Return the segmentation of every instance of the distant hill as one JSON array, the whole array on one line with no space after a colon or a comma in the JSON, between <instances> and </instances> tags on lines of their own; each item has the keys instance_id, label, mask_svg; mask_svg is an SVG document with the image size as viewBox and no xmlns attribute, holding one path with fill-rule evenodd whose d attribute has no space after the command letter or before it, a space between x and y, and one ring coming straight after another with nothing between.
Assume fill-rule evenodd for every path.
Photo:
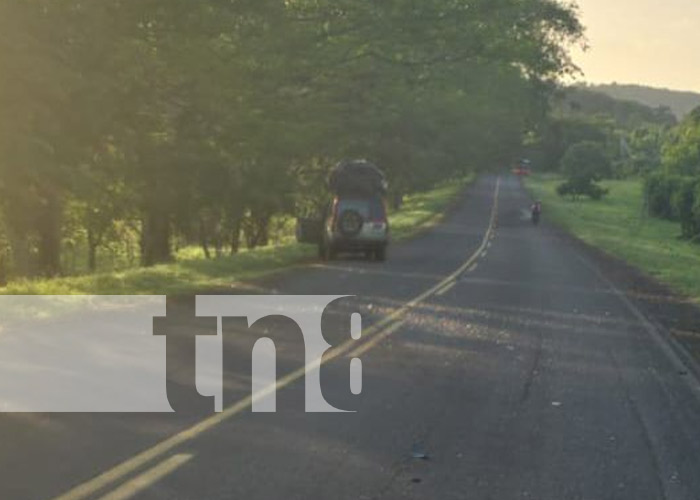
<instances>
[{"instance_id":1,"label":"distant hill","mask_svg":"<svg viewBox=\"0 0 700 500\"><path fill-rule=\"evenodd\" d=\"M694 108L700 106L700 93L685 91L680 91L636 85L622 84L602 84L600 85L586 85L584 88L604 93L617 99L630 100L638 102L654 108L661 106L665 106L671 109L678 119L681 119L691 112Z\"/></svg>"},{"instance_id":2,"label":"distant hill","mask_svg":"<svg viewBox=\"0 0 700 500\"><path fill-rule=\"evenodd\" d=\"M555 113L561 116L578 116L576 115L607 117L613 118L617 126L629 129L633 129L648 124L655 124L665 126L672 126L676 124L677 120L671 109L665 106L649 106L633 100L613 97L601 91L595 90L591 87L573 86L562 89L557 94L553 102Z\"/></svg>"}]
</instances>

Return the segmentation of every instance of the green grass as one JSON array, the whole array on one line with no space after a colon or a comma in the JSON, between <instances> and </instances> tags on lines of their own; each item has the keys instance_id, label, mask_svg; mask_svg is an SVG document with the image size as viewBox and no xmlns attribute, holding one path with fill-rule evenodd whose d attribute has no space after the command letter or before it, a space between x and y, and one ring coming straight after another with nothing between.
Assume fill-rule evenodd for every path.
<instances>
[{"instance_id":1,"label":"green grass","mask_svg":"<svg viewBox=\"0 0 700 500\"><path fill-rule=\"evenodd\" d=\"M542 200L546 216L584 241L623 259L664 283L695 300L700 302L700 245L680 239L680 227L678 223L648 217L643 210L643 183L641 179L616 180L602 183L611 193L601 201L582 200L574 202L558 196L555 191L556 187L563 180L556 176L537 175L527 180L526 184L533 196Z\"/></svg>"},{"instance_id":2,"label":"green grass","mask_svg":"<svg viewBox=\"0 0 700 500\"><path fill-rule=\"evenodd\" d=\"M242 252L237 255L211 259L206 259L202 257L182 258L173 263L157 265L149 268L136 268L120 271L72 277L67 277L43 280L31 280L14 282L0 290L0 294L57 295L84 294L104 295L175 294L194 293L205 290L213 290L226 288L236 283L260 277L295 264L300 264L314 255L314 248L290 243L276 247L272 246ZM198 254L195 249L187 253Z\"/></svg>"},{"instance_id":3,"label":"green grass","mask_svg":"<svg viewBox=\"0 0 700 500\"><path fill-rule=\"evenodd\" d=\"M180 250L174 263L145 268L137 268L80 276L38 280L15 281L0 290L0 294L23 295L61 295L84 294L100 295L181 294L202 292L228 288L237 283L241 283L311 261L317 253L313 245L301 245L286 238L279 245L240 251L240 254L207 260L200 249L195 246ZM390 222L395 241L406 238L437 223L445 210L471 179L467 178L460 181L443 184L429 191L408 196L401 210L390 215Z\"/></svg>"}]
</instances>

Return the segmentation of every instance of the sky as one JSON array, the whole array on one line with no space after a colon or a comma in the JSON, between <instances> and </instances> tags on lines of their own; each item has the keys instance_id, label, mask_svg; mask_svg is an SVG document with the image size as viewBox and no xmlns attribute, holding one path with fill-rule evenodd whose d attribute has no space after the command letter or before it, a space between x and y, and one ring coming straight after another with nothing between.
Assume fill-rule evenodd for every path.
<instances>
[{"instance_id":1,"label":"sky","mask_svg":"<svg viewBox=\"0 0 700 500\"><path fill-rule=\"evenodd\" d=\"M682 90L700 91L700 0L576 0L586 32L589 48L587 52L573 50L574 61L586 74L581 80L594 83L631 83Z\"/></svg>"}]
</instances>

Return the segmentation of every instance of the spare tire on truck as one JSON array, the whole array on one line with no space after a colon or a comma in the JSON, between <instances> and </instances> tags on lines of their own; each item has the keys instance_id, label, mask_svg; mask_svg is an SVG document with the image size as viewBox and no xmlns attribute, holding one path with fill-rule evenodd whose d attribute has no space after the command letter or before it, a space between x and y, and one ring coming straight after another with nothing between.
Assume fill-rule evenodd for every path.
<instances>
[{"instance_id":1,"label":"spare tire on truck","mask_svg":"<svg viewBox=\"0 0 700 500\"><path fill-rule=\"evenodd\" d=\"M377 195L384 196L387 190L387 181L382 171L372 163L365 160L351 160L342 162L335 167L330 176L329 182L329 186L332 192L337 195L342 196L354 195L367 196Z\"/></svg>"},{"instance_id":2,"label":"spare tire on truck","mask_svg":"<svg viewBox=\"0 0 700 500\"><path fill-rule=\"evenodd\" d=\"M360 213L355 210L349 209L343 211L339 217L338 224L339 231L345 236L349 236L349 237L357 235L361 231L364 219Z\"/></svg>"}]
</instances>

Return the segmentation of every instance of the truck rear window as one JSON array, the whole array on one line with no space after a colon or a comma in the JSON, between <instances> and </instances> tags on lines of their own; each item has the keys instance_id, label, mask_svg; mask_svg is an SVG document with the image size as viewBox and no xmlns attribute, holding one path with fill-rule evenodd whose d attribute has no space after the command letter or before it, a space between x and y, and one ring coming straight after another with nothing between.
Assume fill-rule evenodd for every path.
<instances>
[{"instance_id":1,"label":"truck rear window","mask_svg":"<svg viewBox=\"0 0 700 500\"><path fill-rule=\"evenodd\" d=\"M379 198L365 199L356 199L344 198L339 200L337 205L339 214L347 210L352 210L357 212L366 220L376 221L386 219L386 212L383 200Z\"/></svg>"}]
</instances>

